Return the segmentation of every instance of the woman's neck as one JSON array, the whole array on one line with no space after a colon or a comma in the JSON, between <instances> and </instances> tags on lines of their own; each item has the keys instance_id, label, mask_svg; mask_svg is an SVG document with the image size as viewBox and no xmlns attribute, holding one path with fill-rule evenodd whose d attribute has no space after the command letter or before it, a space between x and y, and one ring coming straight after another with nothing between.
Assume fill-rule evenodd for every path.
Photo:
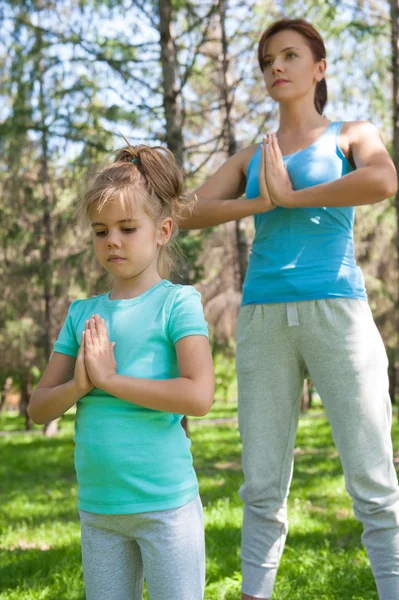
<instances>
[{"instance_id":1,"label":"woman's neck","mask_svg":"<svg viewBox=\"0 0 399 600\"><path fill-rule=\"evenodd\" d=\"M306 132L321 126L327 123L327 119L318 113L313 105L309 106L309 101L301 102L296 101L295 103L280 105L279 125L278 132L280 135L284 135L292 133L297 133Z\"/></svg>"}]
</instances>

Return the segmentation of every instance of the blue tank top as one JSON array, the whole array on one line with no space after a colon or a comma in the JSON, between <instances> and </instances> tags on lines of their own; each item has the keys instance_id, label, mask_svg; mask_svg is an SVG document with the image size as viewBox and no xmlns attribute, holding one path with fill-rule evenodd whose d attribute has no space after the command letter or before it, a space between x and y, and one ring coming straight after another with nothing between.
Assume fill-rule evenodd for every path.
<instances>
[{"instance_id":1,"label":"blue tank top","mask_svg":"<svg viewBox=\"0 0 399 600\"><path fill-rule=\"evenodd\" d=\"M355 262L353 234L354 207L322 207L289 209L278 207L269 212L255 215L255 235L251 250L243 291L242 305L284 302L342 297L367 299L362 272ZM338 145L338 137L343 122L332 122L315 142L305 149L284 157L294 191L336 180L353 170ZM259 196L258 176L260 167L261 149L259 145L249 164L247 172L246 197L250 199Z\"/></svg>"}]
</instances>

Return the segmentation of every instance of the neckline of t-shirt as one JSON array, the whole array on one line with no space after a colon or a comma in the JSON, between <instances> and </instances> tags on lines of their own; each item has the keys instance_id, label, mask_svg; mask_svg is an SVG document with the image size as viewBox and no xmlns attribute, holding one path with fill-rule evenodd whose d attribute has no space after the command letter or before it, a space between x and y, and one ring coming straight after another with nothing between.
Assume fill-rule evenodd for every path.
<instances>
[{"instance_id":1,"label":"neckline of t-shirt","mask_svg":"<svg viewBox=\"0 0 399 600\"><path fill-rule=\"evenodd\" d=\"M327 134L332 126L342 122L338 122L332 121L327 126L323 132L313 143L306 147L293 153L285 155L283 155L283 159L290 158L308 150L319 143L322 138Z\"/></svg>"},{"instance_id":2,"label":"neckline of t-shirt","mask_svg":"<svg viewBox=\"0 0 399 600\"><path fill-rule=\"evenodd\" d=\"M167 280L163 279L140 295L133 298L117 299L113 300L109 297L113 290L104 295L103 299L105 304L112 307L119 306L123 307L127 306L131 306L139 303L143 301L156 291L159 287L163 287L171 282Z\"/></svg>"}]
</instances>

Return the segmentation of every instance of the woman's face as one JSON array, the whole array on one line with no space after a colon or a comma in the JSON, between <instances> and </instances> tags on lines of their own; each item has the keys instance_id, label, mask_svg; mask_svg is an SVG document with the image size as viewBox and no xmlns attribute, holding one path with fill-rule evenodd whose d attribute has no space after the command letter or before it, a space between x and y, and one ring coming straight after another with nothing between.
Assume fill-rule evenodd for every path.
<instances>
[{"instance_id":1,"label":"woman's face","mask_svg":"<svg viewBox=\"0 0 399 600\"><path fill-rule=\"evenodd\" d=\"M267 90L270 95L275 101L283 103L298 99L308 95L313 102L315 84L323 78L326 67L326 60L322 58L321 62L315 62L312 52L306 40L300 33L290 30L284 30L272 36L263 49L263 74Z\"/></svg>"}]
</instances>

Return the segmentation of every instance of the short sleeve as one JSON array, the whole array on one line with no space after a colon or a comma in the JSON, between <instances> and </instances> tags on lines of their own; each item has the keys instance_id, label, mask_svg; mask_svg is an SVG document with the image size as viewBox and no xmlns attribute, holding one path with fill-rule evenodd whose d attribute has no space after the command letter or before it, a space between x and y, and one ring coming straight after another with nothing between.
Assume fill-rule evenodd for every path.
<instances>
[{"instance_id":1,"label":"short sleeve","mask_svg":"<svg viewBox=\"0 0 399 600\"><path fill-rule=\"evenodd\" d=\"M174 296L169 316L168 331L170 337L175 344L181 338L191 335L203 335L208 337L208 326L205 320L201 297L200 293L192 286L180 286Z\"/></svg>"},{"instance_id":2,"label":"short sleeve","mask_svg":"<svg viewBox=\"0 0 399 600\"><path fill-rule=\"evenodd\" d=\"M67 316L62 327L58 337L54 345L54 351L60 353L75 357L77 356L80 343L77 339L76 333L77 311L79 300L77 300L70 305Z\"/></svg>"}]
</instances>

